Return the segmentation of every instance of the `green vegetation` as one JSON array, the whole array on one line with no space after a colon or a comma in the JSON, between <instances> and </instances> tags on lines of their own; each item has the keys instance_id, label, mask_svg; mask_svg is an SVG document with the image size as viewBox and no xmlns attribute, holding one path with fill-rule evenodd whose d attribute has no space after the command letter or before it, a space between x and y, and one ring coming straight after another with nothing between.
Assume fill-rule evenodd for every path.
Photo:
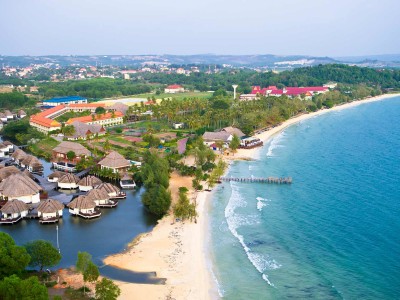
<instances>
[{"instance_id":1,"label":"green vegetation","mask_svg":"<svg viewBox=\"0 0 400 300\"><path fill-rule=\"evenodd\" d=\"M224 174L225 168L226 170L227 165L223 160L219 160L216 166L211 173L207 180L208 185L208 189L209 189L213 188L218 181L220 177Z\"/></svg>"},{"instance_id":2,"label":"green vegetation","mask_svg":"<svg viewBox=\"0 0 400 300\"><path fill-rule=\"evenodd\" d=\"M83 275L84 283L84 294L85 292L85 285L87 281L91 282L95 282L98 279L99 275L99 271L96 265L92 262L92 258L90 254L86 252L78 252L78 258L76 264L76 269Z\"/></svg>"},{"instance_id":3,"label":"green vegetation","mask_svg":"<svg viewBox=\"0 0 400 300\"><path fill-rule=\"evenodd\" d=\"M96 114L102 114L106 113L106 109L103 107L100 106L96 108L95 111Z\"/></svg>"},{"instance_id":4,"label":"green vegetation","mask_svg":"<svg viewBox=\"0 0 400 300\"><path fill-rule=\"evenodd\" d=\"M26 144L32 139L42 139L46 137L46 135L40 132L33 128L29 124L29 120L26 118L20 120L11 122L6 125L2 130L2 134L4 138L9 139L12 141L22 144Z\"/></svg>"},{"instance_id":5,"label":"green vegetation","mask_svg":"<svg viewBox=\"0 0 400 300\"><path fill-rule=\"evenodd\" d=\"M66 155L69 161L72 161L76 156L75 152L71 150L69 151L68 151Z\"/></svg>"},{"instance_id":6,"label":"green vegetation","mask_svg":"<svg viewBox=\"0 0 400 300\"><path fill-rule=\"evenodd\" d=\"M35 105L35 101L30 99L25 95L23 93L17 92L12 92L10 93L0 93L0 108L5 109L15 109L25 107L31 107Z\"/></svg>"},{"instance_id":7,"label":"green vegetation","mask_svg":"<svg viewBox=\"0 0 400 300\"><path fill-rule=\"evenodd\" d=\"M197 217L196 207L196 203L190 203L190 201L187 195L188 189L185 187L180 187L179 190L179 198L177 204L173 206L173 211L176 218L180 218L183 221L187 219L191 220L192 222L192 219Z\"/></svg>"},{"instance_id":8,"label":"green vegetation","mask_svg":"<svg viewBox=\"0 0 400 300\"><path fill-rule=\"evenodd\" d=\"M116 300L121 293L120 288L116 285L110 280L106 278L102 278L96 285L95 289L96 291L96 299L101 300Z\"/></svg>"},{"instance_id":9,"label":"green vegetation","mask_svg":"<svg viewBox=\"0 0 400 300\"><path fill-rule=\"evenodd\" d=\"M26 244L25 247L27 252L30 256L30 261L29 266L34 267L39 267L39 270L42 271L44 267L51 267L57 265L61 259L61 255L57 249L49 242L44 240L37 240Z\"/></svg>"},{"instance_id":10,"label":"green vegetation","mask_svg":"<svg viewBox=\"0 0 400 300\"><path fill-rule=\"evenodd\" d=\"M169 185L169 165L167 160L161 157L156 152L148 151L144 155L144 164L140 171L146 190L142 196L142 202L149 210L153 214L160 217L167 213L171 204L171 194L167 189Z\"/></svg>"},{"instance_id":11,"label":"green vegetation","mask_svg":"<svg viewBox=\"0 0 400 300\"><path fill-rule=\"evenodd\" d=\"M68 121L69 119L78 117L87 116L91 114L90 111L86 111L80 112L69 111L54 119L57 121L61 123Z\"/></svg>"},{"instance_id":12,"label":"green vegetation","mask_svg":"<svg viewBox=\"0 0 400 300\"><path fill-rule=\"evenodd\" d=\"M39 91L49 98L57 96L74 95L78 95L89 98L96 99L116 96L135 95L135 94L148 93L151 91L150 86L142 84L132 83L134 82L120 79L102 78L95 78L95 79L81 81L83 80L60 82L44 83L39 85Z\"/></svg>"},{"instance_id":13,"label":"green vegetation","mask_svg":"<svg viewBox=\"0 0 400 300\"><path fill-rule=\"evenodd\" d=\"M145 73L141 74L143 82L148 82L162 84L180 84L202 91L212 90L216 91L220 89L228 91L233 91L232 84L238 84L238 93L249 93L253 85L267 86L274 85L280 88L287 86L312 86L321 85L329 81L334 81L340 83L353 85L364 84L368 86L380 87L384 89L391 88L400 88L400 70L379 70L339 64L329 64L327 65L320 65L313 67L297 68L291 71L286 71L278 73L268 72L260 73L250 70L244 70L226 71L215 74L193 73L189 76L178 74L150 73Z\"/></svg>"},{"instance_id":14,"label":"green vegetation","mask_svg":"<svg viewBox=\"0 0 400 300\"><path fill-rule=\"evenodd\" d=\"M20 279L17 275L13 275L5 278L0 282L0 299L7 300L26 299L45 300L49 299L47 288L39 282L38 278L34 276L28 278L24 280Z\"/></svg>"},{"instance_id":15,"label":"green vegetation","mask_svg":"<svg viewBox=\"0 0 400 300\"><path fill-rule=\"evenodd\" d=\"M240 145L240 141L241 142L239 137L235 134L234 134L232 139L230 143L229 144L229 148L233 151L231 152L236 153L237 150Z\"/></svg>"},{"instance_id":16,"label":"green vegetation","mask_svg":"<svg viewBox=\"0 0 400 300\"><path fill-rule=\"evenodd\" d=\"M28 265L30 261L30 257L25 248L21 246L16 245L15 242L11 236L3 232L0 232L0 279L15 274L20 274Z\"/></svg>"}]
</instances>

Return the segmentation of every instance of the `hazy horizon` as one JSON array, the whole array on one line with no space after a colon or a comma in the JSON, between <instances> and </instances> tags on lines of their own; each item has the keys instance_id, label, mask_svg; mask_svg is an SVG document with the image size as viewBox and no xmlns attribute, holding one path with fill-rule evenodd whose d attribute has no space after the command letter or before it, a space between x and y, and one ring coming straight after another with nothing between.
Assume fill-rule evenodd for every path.
<instances>
[{"instance_id":1,"label":"hazy horizon","mask_svg":"<svg viewBox=\"0 0 400 300\"><path fill-rule=\"evenodd\" d=\"M229 2L206 0L195 2L179 0L168 1L156 0L149 2L122 0L107 1L103 0L87 0L83 2L78 0L42 0L32 1L28 0L12 1L0 0L2 9L0 13L0 55L22 56L73 55L194 55L198 54L233 55L295 55L338 57L359 56L388 55L400 53L400 41L394 37L400 36L400 19L397 15L400 8L400 2L392 0L362 0L346 1L311 0L304 3L299 3L292 0L282 0L278 3L258 0L245 1L233 0Z\"/></svg>"}]
</instances>

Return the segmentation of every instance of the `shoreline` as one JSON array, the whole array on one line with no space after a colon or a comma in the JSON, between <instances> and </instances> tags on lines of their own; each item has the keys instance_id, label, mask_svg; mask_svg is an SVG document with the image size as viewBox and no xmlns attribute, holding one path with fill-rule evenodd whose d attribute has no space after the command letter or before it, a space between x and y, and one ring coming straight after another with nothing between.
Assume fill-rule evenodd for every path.
<instances>
[{"instance_id":1,"label":"shoreline","mask_svg":"<svg viewBox=\"0 0 400 300\"><path fill-rule=\"evenodd\" d=\"M121 295L118 299L134 299L138 298L155 299L218 299L218 288L211 271L210 248L209 249L210 237L205 235L209 230L209 218L208 211L213 192L201 191L194 195L196 197L198 217L197 224L188 222L183 223L173 223L173 216L166 216L160 220L151 232L142 235L133 239L136 243L123 252L106 257L103 262L108 265L137 272L156 272L157 277L166 278L166 285L138 284L115 281L121 289ZM281 124L264 132L254 135L265 143L275 135L281 132L290 126L302 121L330 112L354 107L365 103L369 103L400 96L400 92L396 94L386 94L342 104L328 109L323 109L316 112L299 115L285 121ZM261 146L253 149L238 149L234 156L222 156L224 160L230 161L235 160L253 160L257 158ZM191 187L191 177L176 176L171 176L170 182L172 194L181 186ZM189 195L193 198L193 192Z\"/></svg>"},{"instance_id":2,"label":"shoreline","mask_svg":"<svg viewBox=\"0 0 400 300\"><path fill-rule=\"evenodd\" d=\"M374 102L380 101L391 98L400 96L400 92L395 94L385 94L369 98L366 98L335 106L329 109L322 109L315 112L308 113L295 116L285 121L279 125L264 132L253 135L258 138L265 143L266 142L275 135L281 132L290 126L302 121L330 112L337 111L354 107L364 104ZM263 147L258 147L251 149L237 149L235 156L224 156L224 159L233 160L252 160L256 159L258 151Z\"/></svg>"}]
</instances>

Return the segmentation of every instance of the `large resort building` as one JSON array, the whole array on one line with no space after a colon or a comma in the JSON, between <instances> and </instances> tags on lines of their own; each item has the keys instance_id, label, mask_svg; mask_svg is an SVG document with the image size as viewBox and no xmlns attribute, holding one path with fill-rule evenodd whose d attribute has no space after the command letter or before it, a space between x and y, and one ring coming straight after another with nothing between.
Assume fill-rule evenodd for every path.
<instances>
[{"instance_id":1,"label":"large resort building","mask_svg":"<svg viewBox=\"0 0 400 300\"><path fill-rule=\"evenodd\" d=\"M52 107L30 117L30 125L43 133L49 133L50 131L61 130L62 124L54 119L68 112L79 112L90 111L93 115L75 118L72 118L65 123L71 125L77 121L90 125L100 125L105 127L122 124L124 115L121 111L117 111L123 107L115 106L109 108L103 103L85 103L62 104ZM112 111L104 114L94 114L95 111L99 106Z\"/></svg>"}]
</instances>

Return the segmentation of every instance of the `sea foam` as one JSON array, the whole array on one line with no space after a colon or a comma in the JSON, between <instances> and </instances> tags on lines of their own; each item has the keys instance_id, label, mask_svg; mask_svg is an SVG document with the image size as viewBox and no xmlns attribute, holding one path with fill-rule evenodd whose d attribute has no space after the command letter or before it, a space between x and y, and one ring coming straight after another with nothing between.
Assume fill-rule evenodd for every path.
<instances>
[{"instance_id":1,"label":"sea foam","mask_svg":"<svg viewBox=\"0 0 400 300\"><path fill-rule=\"evenodd\" d=\"M265 203L270 201L271 200L260 197L258 197L256 198L257 202L257 209L260 211L262 211L263 207L267 206L267 203Z\"/></svg>"},{"instance_id":2,"label":"sea foam","mask_svg":"<svg viewBox=\"0 0 400 300\"><path fill-rule=\"evenodd\" d=\"M240 194L240 191L237 183L231 182L232 193L228 203L225 209L225 216L227 223L229 229L233 236L236 237L242 246L249 260L256 269L256 270L262 274L262 277L269 285L274 286L273 283L268 280L268 276L264 272L267 270L271 270L279 268L280 266L276 261L256 252L252 251L250 247L245 243L243 235L240 235L237 230L240 226L244 223L248 224L248 222L244 222L244 218L235 212L236 208L245 207L247 203Z\"/></svg>"},{"instance_id":3,"label":"sea foam","mask_svg":"<svg viewBox=\"0 0 400 300\"><path fill-rule=\"evenodd\" d=\"M285 137L286 136L284 132L282 132L276 136L272 139L268 148L266 156L269 157L273 157L274 155L273 151L278 148L280 148L284 147L284 146L280 144L284 139Z\"/></svg>"}]
</instances>

